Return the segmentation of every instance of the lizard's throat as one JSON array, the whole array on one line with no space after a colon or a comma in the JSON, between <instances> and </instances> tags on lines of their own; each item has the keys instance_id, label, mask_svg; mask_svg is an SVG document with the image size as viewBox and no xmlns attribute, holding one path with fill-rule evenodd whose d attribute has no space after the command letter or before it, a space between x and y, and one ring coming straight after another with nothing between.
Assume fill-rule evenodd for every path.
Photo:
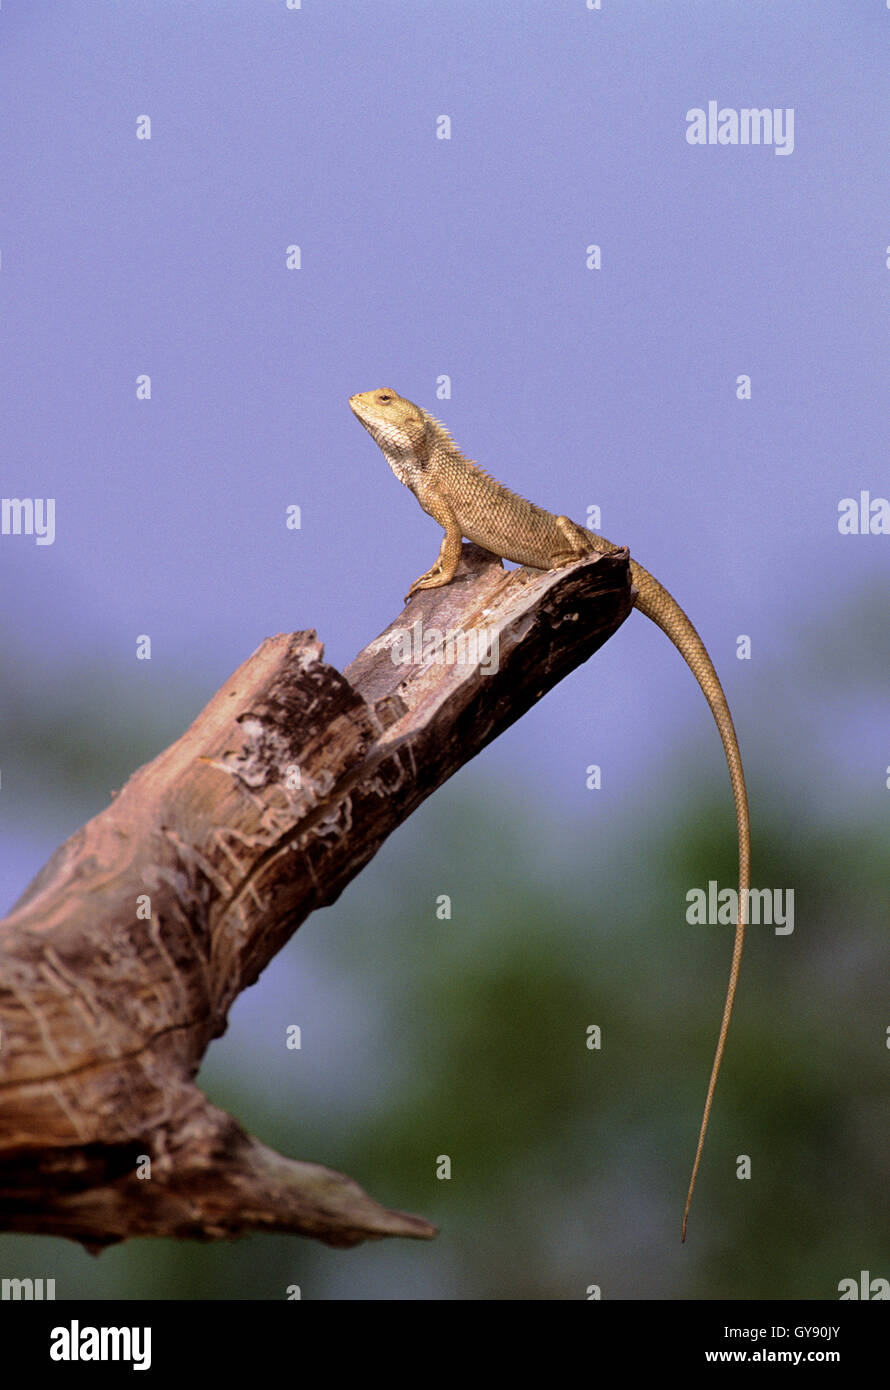
<instances>
[{"instance_id":1,"label":"lizard's throat","mask_svg":"<svg viewBox=\"0 0 890 1390\"><path fill-rule=\"evenodd\" d=\"M416 473L416 462L412 455L403 456L383 447L382 451L388 463L396 477L399 481L410 488Z\"/></svg>"}]
</instances>

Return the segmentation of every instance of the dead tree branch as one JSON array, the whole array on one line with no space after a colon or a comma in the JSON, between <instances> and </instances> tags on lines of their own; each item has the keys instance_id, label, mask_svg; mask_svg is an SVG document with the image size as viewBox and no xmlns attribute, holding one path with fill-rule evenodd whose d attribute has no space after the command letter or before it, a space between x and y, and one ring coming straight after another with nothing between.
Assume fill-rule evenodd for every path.
<instances>
[{"instance_id":1,"label":"dead tree branch","mask_svg":"<svg viewBox=\"0 0 890 1390\"><path fill-rule=\"evenodd\" d=\"M298 1233L343 1246L382 1236L430 1237L436 1230L425 1220L380 1206L344 1175L275 1154L208 1102L192 1082L209 1042L224 1031L232 1000L253 981L311 911L332 903L388 836L428 795L602 644L628 615L633 600L625 551L552 572L506 571L491 556L468 545L455 582L417 595L396 622L359 654L343 675L325 663L313 631L271 637L240 667L177 742L134 774L109 806L58 849L0 927L0 1230L66 1235L96 1249L136 1234L214 1239L257 1229ZM481 628L496 636L496 665L447 643L447 633L478 634ZM417 660L437 649L445 660Z\"/></svg>"}]
</instances>

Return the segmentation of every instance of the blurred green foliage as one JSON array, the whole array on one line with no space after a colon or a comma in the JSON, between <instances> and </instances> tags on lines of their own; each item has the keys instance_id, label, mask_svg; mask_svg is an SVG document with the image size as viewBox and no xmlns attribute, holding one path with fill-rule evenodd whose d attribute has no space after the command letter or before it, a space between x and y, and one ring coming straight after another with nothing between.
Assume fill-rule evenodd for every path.
<instances>
[{"instance_id":1,"label":"blurred green foliage","mask_svg":"<svg viewBox=\"0 0 890 1390\"><path fill-rule=\"evenodd\" d=\"M729 967L732 929L686 925L685 894L693 886L733 884L736 862L727 787L690 778L683 749L673 753L669 771L621 821L563 807L553 789L493 782L480 762L419 809L332 908L311 918L234 1009L227 1036L212 1046L198 1083L273 1148L350 1173L381 1202L425 1214L442 1228L435 1242L388 1241L339 1252L299 1238L258 1237L214 1245L137 1240L93 1258L66 1241L0 1236L0 1276L55 1276L58 1297L281 1299L292 1282L310 1299L578 1299L595 1283L607 1298L834 1299L839 1281L865 1270L890 1277L888 1114L888 832L869 796L799 816L785 793L797 750L787 749L787 766L748 766L755 814L754 884L795 890L795 930L789 937L753 926L686 1246L679 1243L681 1213ZM283 1030L295 1021L304 1029L300 1052L286 1050ZM436 1179L438 1155L452 1159L451 1180ZM740 1154L751 1156L751 1180L735 1178ZM591 1023L603 1030L600 1050L585 1046ZM439 895L451 896L451 920L436 916ZM92 744L89 776L103 766L102 749ZM170 739L189 721L181 710L171 718Z\"/></svg>"}]
</instances>

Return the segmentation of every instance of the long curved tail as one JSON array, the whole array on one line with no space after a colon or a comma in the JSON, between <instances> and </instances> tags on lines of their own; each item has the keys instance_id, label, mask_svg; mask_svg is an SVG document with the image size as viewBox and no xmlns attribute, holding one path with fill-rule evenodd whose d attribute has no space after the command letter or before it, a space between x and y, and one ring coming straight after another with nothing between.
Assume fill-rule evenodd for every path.
<instances>
[{"instance_id":1,"label":"long curved tail","mask_svg":"<svg viewBox=\"0 0 890 1390\"><path fill-rule=\"evenodd\" d=\"M750 827L746 787L738 742L729 708L720 682L705 646L689 618L663 586L641 566L631 560L631 572L639 594L634 605L662 629L687 662L706 698L720 733L730 777L737 821L739 868L739 894L738 915L727 991L683 1216L681 1240L685 1241L688 1218L734 1003L744 942L750 882ZM615 549L614 545L595 533L586 532L598 551Z\"/></svg>"}]
</instances>

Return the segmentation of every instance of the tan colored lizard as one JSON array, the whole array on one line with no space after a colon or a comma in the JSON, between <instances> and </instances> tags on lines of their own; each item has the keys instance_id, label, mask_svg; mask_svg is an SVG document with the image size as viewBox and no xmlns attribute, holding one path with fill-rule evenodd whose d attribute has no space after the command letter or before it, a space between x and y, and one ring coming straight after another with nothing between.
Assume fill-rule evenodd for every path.
<instances>
[{"instance_id":1,"label":"tan colored lizard","mask_svg":"<svg viewBox=\"0 0 890 1390\"><path fill-rule=\"evenodd\" d=\"M464 537L501 558L542 570L567 565L593 552L606 553L618 548L600 535L534 505L502 485L460 451L445 427L427 412L387 388L355 395L349 401L351 409L379 446L397 478L413 492L422 508L443 526L444 534L437 562L411 585L408 598L419 590L449 584L455 574ZM686 614L654 577L633 560L629 563L637 594L634 605L660 627L684 657L704 693L720 733L729 770L737 820L739 859L739 909L727 992L683 1217L681 1240L685 1240L687 1222L734 1001L744 940L750 872L750 831L746 788L738 743L727 701L705 646Z\"/></svg>"}]
</instances>

